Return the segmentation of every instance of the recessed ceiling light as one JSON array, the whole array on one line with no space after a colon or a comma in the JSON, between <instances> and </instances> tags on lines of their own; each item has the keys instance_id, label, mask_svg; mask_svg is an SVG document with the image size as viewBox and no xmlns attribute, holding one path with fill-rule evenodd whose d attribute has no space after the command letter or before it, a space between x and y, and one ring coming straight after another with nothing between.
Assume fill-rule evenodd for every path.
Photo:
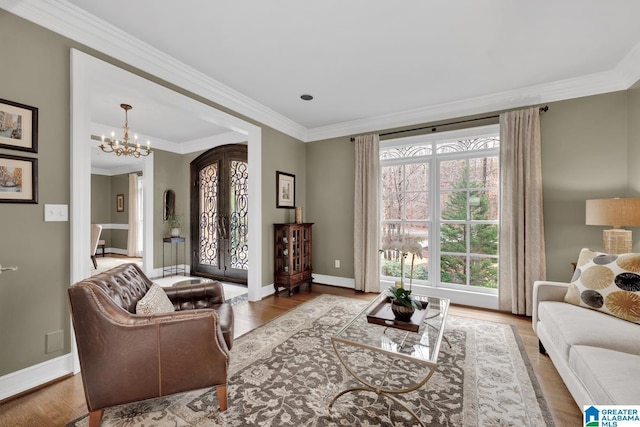
<instances>
[{"instance_id":1,"label":"recessed ceiling light","mask_svg":"<svg viewBox=\"0 0 640 427\"><path fill-rule=\"evenodd\" d=\"M302 96L301 94L301 99L307 101L309 101L313 99L313 96L308 94L303 94Z\"/></svg>"}]
</instances>

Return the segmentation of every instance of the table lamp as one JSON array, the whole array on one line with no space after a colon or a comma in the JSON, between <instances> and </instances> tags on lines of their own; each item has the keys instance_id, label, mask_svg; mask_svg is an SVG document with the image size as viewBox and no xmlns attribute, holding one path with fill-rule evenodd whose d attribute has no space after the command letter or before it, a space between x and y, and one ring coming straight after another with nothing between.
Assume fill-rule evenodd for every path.
<instances>
[{"instance_id":1,"label":"table lamp","mask_svg":"<svg viewBox=\"0 0 640 427\"><path fill-rule=\"evenodd\" d=\"M640 198L614 198L612 199L592 199L586 201L586 225L613 226L613 228L603 230L603 244L605 252L611 254L619 254L632 252L632 230L621 229L622 226L640 226Z\"/></svg>"}]
</instances>

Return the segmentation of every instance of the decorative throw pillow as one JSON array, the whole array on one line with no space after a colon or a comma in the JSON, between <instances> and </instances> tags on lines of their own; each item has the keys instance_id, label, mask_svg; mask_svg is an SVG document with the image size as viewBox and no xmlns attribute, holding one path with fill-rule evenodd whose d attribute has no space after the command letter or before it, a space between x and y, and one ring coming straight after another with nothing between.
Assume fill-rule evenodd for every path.
<instances>
[{"instance_id":1,"label":"decorative throw pillow","mask_svg":"<svg viewBox=\"0 0 640 427\"><path fill-rule=\"evenodd\" d=\"M640 323L640 253L610 254L595 252L585 248L581 250L572 281L565 298L565 302L597 310L636 323Z\"/></svg>"},{"instance_id":2,"label":"decorative throw pillow","mask_svg":"<svg viewBox=\"0 0 640 427\"><path fill-rule=\"evenodd\" d=\"M163 313L174 312L175 310L172 303L162 288L158 284L154 283L143 297L136 303L136 313L146 315Z\"/></svg>"}]
</instances>

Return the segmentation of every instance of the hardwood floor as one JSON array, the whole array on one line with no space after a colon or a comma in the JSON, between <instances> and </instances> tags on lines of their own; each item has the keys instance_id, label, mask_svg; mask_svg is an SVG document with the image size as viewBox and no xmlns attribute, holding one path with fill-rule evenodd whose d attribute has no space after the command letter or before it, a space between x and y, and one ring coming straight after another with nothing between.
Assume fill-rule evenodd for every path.
<instances>
[{"instance_id":1,"label":"hardwood floor","mask_svg":"<svg viewBox=\"0 0 640 427\"><path fill-rule=\"evenodd\" d=\"M75 375L20 397L0 403L0 427L40 427L63 426L70 421L87 414L82 383L80 375ZM518 331L550 409L555 423L558 427L582 425L582 413L567 390L548 357L538 353L538 341L531 327L531 319L492 311L460 306L451 306L450 314L514 325ZM314 284L312 292L307 292L305 288L289 297L283 292L281 297L270 296L259 302L234 306L235 322L235 337L240 336L297 306L323 293L340 295L368 300L374 298L375 294L365 294L346 289Z\"/></svg>"}]
</instances>

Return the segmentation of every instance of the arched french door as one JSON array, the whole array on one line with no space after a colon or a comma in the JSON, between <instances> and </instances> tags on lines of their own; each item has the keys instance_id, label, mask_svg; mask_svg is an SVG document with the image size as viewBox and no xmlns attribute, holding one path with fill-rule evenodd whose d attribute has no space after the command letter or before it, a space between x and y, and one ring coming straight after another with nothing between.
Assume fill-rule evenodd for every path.
<instances>
[{"instance_id":1,"label":"arched french door","mask_svg":"<svg viewBox=\"0 0 640 427\"><path fill-rule=\"evenodd\" d=\"M242 144L232 144L214 148L204 153L191 162L191 270L193 275L202 276L247 284L248 260L248 174L247 146Z\"/></svg>"}]
</instances>

